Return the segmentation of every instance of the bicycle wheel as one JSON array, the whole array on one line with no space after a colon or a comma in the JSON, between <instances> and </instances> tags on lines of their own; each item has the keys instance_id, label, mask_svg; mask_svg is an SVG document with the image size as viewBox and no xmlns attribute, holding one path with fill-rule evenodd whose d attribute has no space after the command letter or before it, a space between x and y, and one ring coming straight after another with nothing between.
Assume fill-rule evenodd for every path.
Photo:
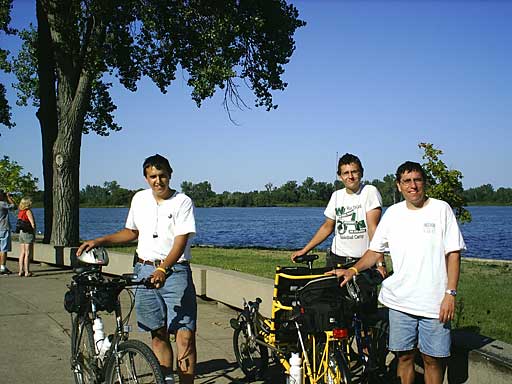
<instances>
[{"instance_id":1,"label":"bicycle wheel","mask_svg":"<svg viewBox=\"0 0 512 384\"><path fill-rule=\"evenodd\" d=\"M101 381L96 377L99 370L95 356L95 351L92 322L87 314L75 315L72 322L71 339L71 366L76 384L94 384Z\"/></svg>"},{"instance_id":2,"label":"bicycle wheel","mask_svg":"<svg viewBox=\"0 0 512 384\"><path fill-rule=\"evenodd\" d=\"M113 352L109 359L106 371L107 371L105 384L164 384L164 378L158 360L150 348L144 343L138 340L127 340L119 345L117 353Z\"/></svg>"},{"instance_id":3,"label":"bicycle wheel","mask_svg":"<svg viewBox=\"0 0 512 384\"><path fill-rule=\"evenodd\" d=\"M250 338L247 331L247 324L244 320L234 331L233 338L233 346L236 359L241 369L248 379L253 379L262 375L268 364L268 349L265 347L256 343L252 340Z\"/></svg>"},{"instance_id":4,"label":"bicycle wheel","mask_svg":"<svg viewBox=\"0 0 512 384\"><path fill-rule=\"evenodd\" d=\"M388 348L389 328L389 324L387 319L383 319L376 322L376 324L370 327L371 331L371 347L370 345L371 356L370 356L372 368L368 374L367 383L388 383L396 377L396 357L392 356L392 361L388 363L390 352Z\"/></svg>"},{"instance_id":5,"label":"bicycle wheel","mask_svg":"<svg viewBox=\"0 0 512 384\"><path fill-rule=\"evenodd\" d=\"M343 347L341 342L335 340L330 342L329 349L326 357L322 353L318 354L320 358L326 358L326 361L319 361L316 366L318 370L324 371L326 373L319 377L318 384L351 384L351 375L348 366ZM325 341L320 341L317 346L317 351L324 351L325 347Z\"/></svg>"}]
</instances>

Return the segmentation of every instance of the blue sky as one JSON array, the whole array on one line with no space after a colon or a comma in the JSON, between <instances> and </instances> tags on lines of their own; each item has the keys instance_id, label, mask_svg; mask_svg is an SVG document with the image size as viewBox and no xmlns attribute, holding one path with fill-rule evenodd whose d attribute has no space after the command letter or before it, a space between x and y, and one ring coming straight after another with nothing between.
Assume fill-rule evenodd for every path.
<instances>
[{"instance_id":1,"label":"blue sky","mask_svg":"<svg viewBox=\"0 0 512 384\"><path fill-rule=\"evenodd\" d=\"M467 188L489 183L496 187L512 187L510 146L512 138L512 1L293 1L307 25L296 32L296 50L283 76L289 84L285 91L274 93L279 109L270 112L254 107L254 98L247 89L242 92L250 109L233 111L232 115L239 125L232 124L222 106L222 92L205 102L199 110L193 102L183 74L179 73L168 93L164 96L148 81L142 81L134 94L115 84L112 95L117 105L116 120L124 129L105 138L94 135L83 136L80 186L114 180L126 188L145 187L140 166L144 158L155 153L168 156L175 171L172 183L177 188L184 179L195 183L208 180L215 192L262 190L268 181L278 186L291 179L300 183L309 175L317 181L334 181L337 155L350 152L358 155L364 163L366 179L380 178L394 171L405 160L421 161L422 152L416 144L429 141L445 152L441 159L451 168L459 169L464 174L463 185ZM34 109L16 107L14 91L9 96L17 126L11 130L0 128L0 155L7 155L42 180L40 132ZM33 1L15 0L13 18L16 28L33 18ZM0 81L8 86L14 79L0 73ZM12 46L2 35L2 47Z\"/></svg>"}]
</instances>

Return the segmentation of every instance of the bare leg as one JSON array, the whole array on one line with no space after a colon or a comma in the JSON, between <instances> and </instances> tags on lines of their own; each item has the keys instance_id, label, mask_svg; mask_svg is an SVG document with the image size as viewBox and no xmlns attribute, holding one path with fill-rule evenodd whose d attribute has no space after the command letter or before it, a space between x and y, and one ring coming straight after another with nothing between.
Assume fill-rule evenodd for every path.
<instances>
[{"instance_id":1,"label":"bare leg","mask_svg":"<svg viewBox=\"0 0 512 384\"><path fill-rule=\"evenodd\" d=\"M0 252L0 265L5 266L6 264L7 252Z\"/></svg>"},{"instance_id":2,"label":"bare leg","mask_svg":"<svg viewBox=\"0 0 512 384\"><path fill-rule=\"evenodd\" d=\"M399 352L398 355L398 359L397 376L401 378L401 384L413 384L415 379L414 361L416 349L411 351Z\"/></svg>"},{"instance_id":3,"label":"bare leg","mask_svg":"<svg viewBox=\"0 0 512 384\"><path fill-rule=\"evenodd\" d=\"M195 368L197 356L196 349L196 345L195 332L190 332L192 331L182 329L177 331L176 338L178 369L181 384L193 384L194 380Z\"/></svg>"},{"instance_id":4,"label":"bare leg","mask_svg":"<svg viewBox=\"0 0 512 384\"><path fill-rule=\"evenodd\" d=\"M26 251L25 255L24 266L26 274L30 274L29 265L30 263L33 250L33 244L27 244L26 247Z\"/></svg>"},{"instance_id":5,"label":"bare leg","mask_svg":"<svg viewBox=\"0 0 512 384\"><path fill-rule=\"evenodd\" d=\"M152 348L162 368L162 372L166 375L172 372L173 351L169 339L169 335L165 326L159 329L151 332L152 342Z\"/></svg>"},{"instance_id":6,"label":"bare leg","mask_svg":"<svg viewBox=\"0 0 512 384\"><path fill-rule=\"evenodd\" d=\"M444 372L444 364L442 358L437 358L423 354L422 355L424 366L424 374L425 384L441 384Z\"/></svg>"},{"instance_id":7,"label":"bare leg","mask_svg":"<svg viewBox=\"0 0 512 384\"><path fill-rule=\"evenodd\" d=\"M20 248L19 265L19 274L20 276L23 275L24 271L24 266L25 262L24 262L27 256L26 254L27 250L27 244L20 244Z\"/></svg>"}]
</instances>

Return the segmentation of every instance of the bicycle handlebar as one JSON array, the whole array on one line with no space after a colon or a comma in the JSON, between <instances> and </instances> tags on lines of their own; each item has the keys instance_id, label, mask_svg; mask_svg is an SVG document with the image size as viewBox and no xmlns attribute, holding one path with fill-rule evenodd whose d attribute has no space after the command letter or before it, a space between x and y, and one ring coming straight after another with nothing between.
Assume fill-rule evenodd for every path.
<instances>
[{"instance_id":1,"label":"bicycle handlebar","mask_svg":"<svg viewBox=\"0 0 512 384\"><path fill-rule=\"evenodd\" d=\"M100 270L95 268L79 267L81 268L75 268L76 275L73 276L73 280L79 284L101 287L113 286L121 288L132 286L139 286L143 285L147 288L156 288L149 278L145 278L138 280L138 275L133 273L129 273L109 279L86 279L87 276L92 275L104 276Z\"/></svg>"}]
</instances>

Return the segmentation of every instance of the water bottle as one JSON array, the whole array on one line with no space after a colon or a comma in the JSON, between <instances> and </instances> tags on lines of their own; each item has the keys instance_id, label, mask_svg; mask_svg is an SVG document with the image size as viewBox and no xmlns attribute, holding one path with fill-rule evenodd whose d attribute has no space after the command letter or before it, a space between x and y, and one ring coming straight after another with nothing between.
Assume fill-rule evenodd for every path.
<instances>
[{"instance_id":1,"label":"water bottle","mask_svg":"<svg viewBox=\"0 0 512 384\"><path fill-rule=\"evenodd\" d=\"M96 354L102 359L110 347L111 343L109 338L105 338L104 327L102 319L98 317L94 320L93 325L94 337L93 335L96 350Z\"/></svg>"},{"instance_id":2,"label":"water bottle","mask_svg":"<svg viewBox=\"0 0 512 384\"><path fill-rule=\"evenodd\" d=\"M289 375L287 379L287 384L302 384L302 362L300 357L298 353L292 353L290 358L289 361L290 367L289 371Z\"/></svg>"}]
</instances>

